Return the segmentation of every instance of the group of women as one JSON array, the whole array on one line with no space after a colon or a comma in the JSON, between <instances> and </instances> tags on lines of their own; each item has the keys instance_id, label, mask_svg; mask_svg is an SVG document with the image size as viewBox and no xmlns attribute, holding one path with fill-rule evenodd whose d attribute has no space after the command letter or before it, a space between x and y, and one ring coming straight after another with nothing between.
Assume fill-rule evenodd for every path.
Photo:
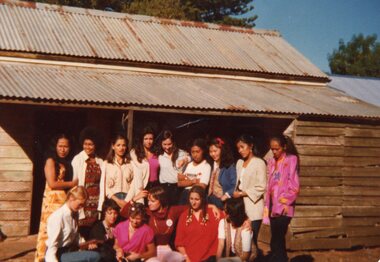
<instances>
[{"instance_id":1,"label":"group of women","mask_svg":"<svg viewBox=\"0 0 380 262\"><path fill-rule=\"evenodd\" d=\"M298 157L289 151L288 138L281 136L272 138L269 143L274 156L267 163L256 155L253 136L243 135L236 140L236 148L241 157L236 163L228 143L220 138L214 138L207 145L204 139L196 139L192 142L189 153L176 147L172 132L167 130L155 141L153 129L145 128L137 145L129 151L127 139L122 135L115 136L111 142L109 153L104 161L96 155L101 141L95 129L87 128L81 132L80 140L83 150L69 162L70 141L64 134L53 138L52 149L45 162L46 185L42 205L41 220L37 243L36 261L150 261L223 261L226 257L240 261L253 261L260 253L257 247L257 239L262 221L271 225L271 261L287 261L285 238L286 231L294 212L295 201L299 191L298 168ZM178 252L158 252L162 246L168 246ZM161 148L157 152L153 149L156 143Z\"/></svg>"}]
</instances>

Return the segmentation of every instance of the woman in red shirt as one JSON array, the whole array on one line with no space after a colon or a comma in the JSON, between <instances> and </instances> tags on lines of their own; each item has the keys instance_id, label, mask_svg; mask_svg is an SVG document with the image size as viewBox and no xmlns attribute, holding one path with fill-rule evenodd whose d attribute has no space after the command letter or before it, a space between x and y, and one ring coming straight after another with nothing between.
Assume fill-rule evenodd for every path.
<instances>
[{"instance_id":1,"label":"woman in red shirt","mask_svg":"<svg viewBox=\"0 0 380 262\"><path fill-rule=\"evenodd\" d=\"M179 252L183 254L186 258L186 262L216 261L216 255L218 244L218 229L219 219L215 217L211 209L207 207L207 203L205 190L199 186L193 186L189 193L189 208L181 214L178 223L176 235L175 244Z\"/></svg>"}]
</instances>

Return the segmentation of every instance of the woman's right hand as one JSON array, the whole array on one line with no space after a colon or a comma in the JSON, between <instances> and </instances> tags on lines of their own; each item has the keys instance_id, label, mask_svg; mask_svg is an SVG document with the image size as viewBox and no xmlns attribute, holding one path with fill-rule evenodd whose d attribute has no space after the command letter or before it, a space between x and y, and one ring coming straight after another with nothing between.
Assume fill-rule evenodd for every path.
<instances>
[{"instance_id":1,"label":"woman's right hand","mask_svg":"<svg viewBox=\"0 0 380 262\"><path fill-rule=\"evenodd\" d=\"M133 201L137 201L148 196L148 191L146 190L141 190L140 192L133 197Z\"/></svg>"},{"instance_id":2,"label":"woman's right hand","mask_svg":"<svg viewBox=\"0 0 380 262\"><path fill-rule=\"evenodd\" d=\"M118 262L121 262L124 257L124 253L122 249L120 248L116 250L116 258Z\"/></svg>"}]
</instances>

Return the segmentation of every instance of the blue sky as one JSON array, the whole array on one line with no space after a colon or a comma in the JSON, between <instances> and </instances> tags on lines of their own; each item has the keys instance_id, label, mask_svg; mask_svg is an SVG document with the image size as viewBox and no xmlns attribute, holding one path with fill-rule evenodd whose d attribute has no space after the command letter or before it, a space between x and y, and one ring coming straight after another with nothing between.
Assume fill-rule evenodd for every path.
<instances>
[{"instance_id":1,"label":"blue sky","mask_svg":"<svg viewBox=\"0 0 380 262\"><path fill-rule=\"evenodd\" d=\"M277 29L287 41L297 49L324 72L330 72L327 57L328 53L332 53L333 49L338 47L339 38L346 42L350 40L354 34L364 33L364 35L377 34L379 42L380 40L380 0L254 0L253 4L255 8L253 12L259 16L256 22L256 28L265 29Z\"/></svg>"}]
</instances>

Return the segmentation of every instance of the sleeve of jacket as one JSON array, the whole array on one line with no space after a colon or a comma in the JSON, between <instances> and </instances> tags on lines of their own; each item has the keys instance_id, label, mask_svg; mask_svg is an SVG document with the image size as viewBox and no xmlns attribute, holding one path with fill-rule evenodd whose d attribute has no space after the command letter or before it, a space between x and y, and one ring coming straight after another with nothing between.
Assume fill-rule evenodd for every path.
<instances>
[{"instance_id":1,"label":"sleeve of jacket","mask_svg":"<svg viewBox=\"0 0 380 262\"><path fill-rule=\"evenodd\" d=\"M256 176L256 183L250 185L248 189L246 189L246 192L249 198L255 203L262 197L265 191L266 185L266 166L264 161L260 159L259 158L254 169L254 174L252 175Z\"/></svg>"},{"instance_id":2,"label":"sleeve of jacket","mask_svg":"<svg viewBox=\"0 0 380 262\"><path fill-rule=\"evenodd\" d=\"M73 170L73 180L78 179L80 178L78 178L78 174L79 158L77 154L73 159L71 163Z\"/></svg>"},{"instance_id":3,"label":"sleeve of jacket","mask_svg":"<svg viewBox=\"0 0 380 262\"><path fill-rule=\"evenodd\" d=\"M288 200L287 205L289 205L293 204L297 197L298 196L300 184L299 185L298 165L298 161L297 157L292 155L290 161L288 177L288 189L283 195L284 198Z\"/></svg>"},{"instance_id":4,"label":"sleeve of jacket","mask_svg":"<svg viewBox=\"0 0 380 262\"><path fill-rule=\"evenodd\" d=\"M100 192L99 196L98 207L98 211L102 212L102 207L105 197L105 161L101 160L100 164L101 174L100 182L99 187Z\"/></svg>"},{"instance_id":5,"label":"sleeve of jacket","mask_svg":"<svg viewBox=\"0 0 380 262\"><path fill-rule=\"evenodd\" d=\"M229 196L232 196L235 189L237 179L236 166L234 165L232 165L226 169L226 183L223 187L224 194L228 193Z\"/></svg>"}]
</instances>

